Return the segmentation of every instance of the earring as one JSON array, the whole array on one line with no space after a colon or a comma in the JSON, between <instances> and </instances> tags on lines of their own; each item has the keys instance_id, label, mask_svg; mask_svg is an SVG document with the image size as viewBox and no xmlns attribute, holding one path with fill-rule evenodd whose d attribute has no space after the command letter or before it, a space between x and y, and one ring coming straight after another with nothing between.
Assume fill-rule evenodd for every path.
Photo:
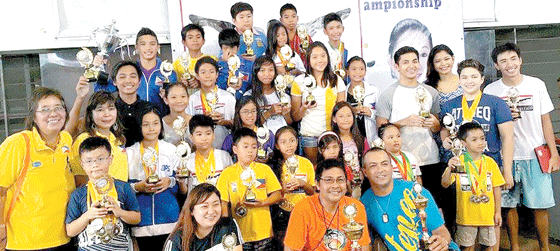
<instances>
[{"instance_id":1,"label":"earring","mask_svg":"<svg viewBox=\"0 0 560 251\"><path fill-rule=\"evenodd\" d=\"M134 57L137 53L137 50L136 49L132 51L134 52L132 53Z\"/></svg>"},{"instance_id":2,"label":"earring","mask_svg":"<svg viewBox=\"0 0 560 251\"><path fill-rule=\"evenodd\" d=\"M114 123L112 127L114 131L117 131L119 128L117 123Z\"/></svg>"},{"instance_id":3,"label":"earring","mask_svg":"<svg viewBox=\"0 0 560 251\"><path fill-rule=\"evenodd\" d=\"M161 49L158 49L158 54L161 54Z\"/></svg>"}]
</instances>

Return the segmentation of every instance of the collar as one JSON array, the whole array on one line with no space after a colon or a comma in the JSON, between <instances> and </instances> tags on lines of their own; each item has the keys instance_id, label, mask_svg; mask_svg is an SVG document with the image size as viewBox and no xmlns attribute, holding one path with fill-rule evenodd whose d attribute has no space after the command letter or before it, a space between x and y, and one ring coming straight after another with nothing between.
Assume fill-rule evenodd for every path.
<instances>
[{"instance_id":1,"label":"collar","mask_svg":"<svg viewBox=\"0 0 560 251\"><path fill-rule=\"evenodd\" d=\"M61 131L58 136L58 143L55 149L54 150L47 146L46 147L46 143L42 138L36 127L33 127L31 133L31 139L30 139L32 146L34 146L37 151L47 150L56 151L62 147L66 147L68 151L70 147L66 145L65 134L66 134L70 135L65 131Z\"/></svg>"}]
</instances>

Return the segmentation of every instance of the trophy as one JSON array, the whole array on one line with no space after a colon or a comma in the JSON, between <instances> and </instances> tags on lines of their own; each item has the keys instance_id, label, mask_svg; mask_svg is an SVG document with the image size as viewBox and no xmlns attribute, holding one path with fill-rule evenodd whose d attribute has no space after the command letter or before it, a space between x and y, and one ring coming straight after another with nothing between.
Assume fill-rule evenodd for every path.
<instances>
[{"instance_id":1,"label":"trophy","mask_svg":"<svg viewBox=\"0 0 560 251\"><path fill-rule=\"evenodd\" d=\"M337 63L337 65L335 68L334 73L338 75L342 78L344 78L346 75L345 70L342 68L338 68L345 62L342 62L343 60L341 53L338 51L336 51L335 59Z\"/></svg>"},{"instance_id":2,"label":"trophy","mask_svg":"<svg viewBox=\"0 0 560 251\"><path fill-rule=\"evenodd\" d=\"M284 76L280 75L278 75L275 79L275 88L277 93L279 97L280 103L283 106L288 106L290 102L289 96L287 94L285 90L287 89L288 85L285 75Z\"/></svg>"},{"instance_id":3,"label":"trophy","mask_svg":"<svg viewBox=\"0 0 560 251\"><path fill-rule=\"evenodd\" d=\"M154 148L150 147L148 147L144 152L142 156L142 159L143 163L147 168L149 172L150 173L145 175L149 176L147 178L147 183L152 184L154 184L160 181L160 179L156 172L157 165L158 159L158 153Z\"/></svg>"},{"instance_id":4,"label":"trophy","mask_svg":"<svg viewBox=\"0 0 560 251\"><path fill-rule=\"evenodd\" d=\"M118 236L124 229L122 224L114 214L110 213L102 218L97 218L93 220L88 226L86 230L90 236L95 236L102 242L106 244L110 242L114 238ZM98 207L102 207L106 208L110 206L110 203L108 199L108 194L110 190L114 188L114 181L110 176L106 176L97 180L94 184L95 189L103 198L99 201Z\"/></svg>"},{"instance_id":5,"label":"trophy","mask_svg":"<svg viewBox=\"0 0 560 251\"><path fill-rule=\"evenodd\" d=\"M373 142L374 147L377 147L383 149L385 148L384 143L384 141L380 138L376 138Z\"/></svg>"},{"instance_id":6,"label":"trophy","mask_svg":"<svg viewBox=\"0 0 560 251\"><path fill-rule=\"evenodd\" d=\"M284 175L284 181L288 181L294 178L298 168L299 164L298 158L294 155L293 155L286 159L285 164L286 167ZM294 206L290 201L285 198L283 198L279 205L280 208L284 210L289 212L293 210Z\"/></svg>"},{"instance_id":7,"label":"trophy","mask_svg":"<svg viewBox=\"0 0 560 251\"><path fill-rule=\"evenodd\" d=\"M507 102L508 104L513 110L519 111L519 116L512 119L516 120L522 117L519 110L518 109L518 104L520 100L519 92L517 88L515 87L510 87L512 88L508 89L506 93L507 97Z\"/></svg>"},{"instance_id":8,"label":"trophy","mask_svg":"<svg viewBox=\"0 0 560 251\"><path fill-rule=\"evenodd\" d=\"M421 237L419 241L419 250L428 250L429 244L429 235L427 227L427 216L426 209L428 201L428 198L424 197L421 193L423 189L421 185L415 182L413 188L415 195L413 202L418 212L419 217L421 222L422 230Z\"/></svg>"},{"instance_id":9,"label":"trophy","mask_svg":"<svg viewBox=\"0 0 560 251\"><path fill-rule=\"evenodd\" d=\"M450 139L453 140L457 138L457 135L458 127L455 122L455 120L451 114L448 113L444 115L444 116L442 119L442 123L447 130L449 131L450 135Z\"/></svg>"},{"instance_id":10,"label":"trophy","mask_svg":"<svg viewBox=\"0 0 560 251\"><path fill-rule=\"evenodd\" d=\"M294 69L296 67L294 63L290 62L293 56L293 52L290 46L286 44L280 48L280 53L281 55L286 61L287 62L285 66L286 71L290 71Z\"/></svg>"},{"instance_id":11,"label":"trophy","mask_svg":"<svg viewBox=\"0 0 560 251\"><path fill-rule=\"evenodd\" d=\"M464 149L464 147L460 139L458 138L456 138L452 140L452 147L451 149L453 156L457 157L461 155L463 153ZM459 173L463 173L465 172L465 168L464 165L460 164L458 164L460 165L455 167L455 172Z\"/></svg>"},{"instance_id":12,"label":"trophy","mask_svg":"<svg viewBox=\"0 0 560 251\"><path fill-rule=\"evenodd\" d=\"M234 55L229 58L227 62L229 71L228 84L228 86L227 91L233 94L235 94L237 90L229 85L239 86L239 78L237 74L240 67L240 60L238 56Z\"/></svg>"},{"instance_id":13,"label":"trophy","mask_svg":"<svg viewBox=\"0 0 560 251\"><path fill-rule=\"evenodd\" d=\"M235 233L230 233L232 234L226 235L222 238L222 245L225 250L226 251L233 251L233 250L237 243L237 238Z\"/></svg>"},{"instance_id":14,"label":"trophy","mask_svg":"<svg viewBox=\"0 0 560 251\"><path fill-rule=\"evenodd\" d=\"M345 205L343 211L344 216L349 219L349 223L343 225L343 230L346 236L351 242L350 251L362 251L361 247L358 242L361 237L362 237L363 233L364 225L360 223L357 223L354 219L357 214L357 208L355 204Z\"/></svg>"},{"instance_id":15,"label":"trophy","mask_svg":"<svg viewBox=\"0 0 560 251\"><path fill-rule=\"evenodd\" d=\"M306 74L305 74L302 81L303 83L303 85L308 93L308 94L306 97L306 102L308 102L312 105L314 105L316 103L316 99L315 98L312 94L313 90L317 87L317 83L314 77L310 75Z\"/></svg>"},{"instance_id":16,"label":"trophy","mask_svg":"<svg viewBox=\"0 0 560 251\"><path fill-rule=\"evenodd\" d=\"M263 126L264 127L259 127L256 132L257 136L258 146L258 151L257 158L262 159L266 159L267 155L267 152L265 148L264 150L264 146L269 139L270 136L269 131L267 127Z\"/></svg>"},{"instance_id":17,"label":"trophy","mask_svg":"<svg viewBox=\"0 0 560 251\"><path fill-rule=\"evenodd\" d=\"M250 168L245 168L240 175L241 180L243 184L246 188L246 191L243 199L247 202L253 202L257 201L255 192L253 190L253 186L255 182L255 175L254 171ZM247 212L247 208L240 204L236 207L235 211L237 216L242 217L246 216Z\"/></svg>"},{"instance_id":18,"label":"trophy","mask_svg":"<svg viewBox=\"0 0 560 251\"><path fill-rule=\"evenodd\" d=\"M167 84L171 81L169 81L169 76L172 75L173 71L173 67L172 63L171 63L166 60L162 62L159 69L161 73L165 78L164 83Z\"/></svg>"},{"instance_id":19,"label":"trophy","mask_svg":"<svg viewBox=\"0 0 560 251\"><path fill-rule=\"evenodd\" d=\"M190 81L194 78L194 74L189 71L190 60L190 56L188 52L185 51L180 54L179 61L180 65L183 67L184 71L182 78L187 80Z\"/></svg>"},{"instance_id":20,"label":"trophy","mask_svg":"<svg viewBox=\"0 0 560 251\"><path fill-rule=\"evenodd\" d=\"M301 44L300 44L303 50L306 51L309 46L309 38L305 27L301 25L298 25L296 29L298 37L300 38Z\"/></svg>"},{"instance_id":21,"label":"trophy","mask_svg":"<svg viewBox=\"0 0 560 251\"><path fill-rule=\"evenodd\" d=\"M210 108L210 109L209 113L213 113L216 109L218 101L218 97L217 92L214 88L210 92L205 94L205 99L208 104L208 105Z\"/></svg>"},{"instance_id":22,"label":"trophy","mask_svg":"<svg viewBox=\"0 0 560 251\"><path fill-rule=\"evenodd\" d=\"M82 46L82 50L81 50L76 54L76 58L80 65L85 68L85 70L83 74L84 77L88 78L89 82L96 82L102 70L100 67L96 66L93 65L94 57L92 51L87 48L83 47Z\"/></svg>"},{"instance_id":23,"label":"trophy","mask_svg":"<svg viewBox=\"0 0 560 251\"><path fill-rule=\"evenodd\" d=\"M181 141L180 142L176 149L176 153L180 158L179 166L176 173L176 178L187 178L190 172L187 168L187 160L186 160L188 156L191 152L191 148L189 144L184 140L184 136L186 132L186 125L185 120L182 116L178 116L173 122L172 126L177 135L179 135Z\"/></svg>"},{"instance_id":24,"label":"trophy","mask_svg":"<svg viewBox=\"0 0 560 251\"><path fill-rule=\"evenodd\" d=\"M358 105L358 106L362 106L365 96L365 89L360 85L356 85L353 89L353 96L356 101L357 101Z\"/></svg>"},{"instance_id":25,"label":"trophy","mask_svg":"<svg viewBox=\"0 0 560 251\"><path fill-rule=\"evenodd\" d=\"M346 166L350 167L350 168L352 172L353 176L351 183L351 187L353 188L358 187L361 185L362 181L360 177L360 170L358 153L353 151L346 151L343 156L344 162Z\"/></svg>"},{"instance_id":26,"label":"trophy","mask_svg":"<svg viewBox=\"0 0 560 251\"><path fill-rule=\"evenodd\" d=\"M420 107L419 116L426 118L429 118L430 113L429 112L429 111L425 109L425 107L428 97L428 93L426 89L421 86L419 86L415 91L415 97L416 101Z\"/></svg>"},{"instance_id":27,"label":"trophy","mask_svg":"<svg viewBox=\"0 0 560 251\"><path fill-rule=\"evenodd\" d=\"M251 30L250 29L246 29L243 33L243 40L247 48L246 49L246 55L251 56L255 55L254 54L254 52L252 48L252 44L254 40L253 34Z\"/></svg>"}]
</instances>

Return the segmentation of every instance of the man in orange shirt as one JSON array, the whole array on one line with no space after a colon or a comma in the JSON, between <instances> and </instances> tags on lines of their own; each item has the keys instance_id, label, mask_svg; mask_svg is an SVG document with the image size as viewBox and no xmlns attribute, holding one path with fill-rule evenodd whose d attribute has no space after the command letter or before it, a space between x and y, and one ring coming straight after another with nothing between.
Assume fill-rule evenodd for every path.
<instances>
[{"instance_id":1,"label":"man in orange shirt","mask_svg":"<svg viewBox=\"0 0 560 251\"><path fill-rule=\"evenodd\" d=\"M361 237L357 242L363 251L371 251L369 233L367 227L367 219L364 206L360 201L350 197L345 196L347 189L346 175L343 163L337 160L325 160L318 164L316 171L316 179L319 190L318 194L308 197L297 203L292 212L284 241L285 251L298 250L349 250L352 243L347 237L342 227L349 223L351 219L344 215L353 211L347 207L354 204L355 214L354 220L363 226L363 233Z\"/></svg>"}]
</instances>

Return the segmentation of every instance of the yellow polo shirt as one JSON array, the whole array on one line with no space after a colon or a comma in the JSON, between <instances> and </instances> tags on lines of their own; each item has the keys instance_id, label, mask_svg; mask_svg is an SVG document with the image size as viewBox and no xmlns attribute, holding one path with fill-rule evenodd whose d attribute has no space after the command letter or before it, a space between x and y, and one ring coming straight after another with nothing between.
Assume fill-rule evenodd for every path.
<instances>
[{"instance_id":1,"label":"yellow polo shirt","mask_svg":"<svg viewBox=\"0 0 560 251\"><path fill-rule=\"evenodd\" d=\"M0 186L8 189L3 213L6 214L14 194L15 184L23 169L23 164L26 153L26 144L22 134L26 132L30 137L30 164L19 195L13 207L10 219L6 224L7 230L7 249L44 249L67 244L71 240L66 234L65 223L66 207L70 194L75 187L73 176L70 171L68 163L72 141L71 135L64 131L59 134L59 142L55 150L49 148L41 138L35 127L32 131L24 131L8 137L0 146L0 162L2 166L0 170Z\"/></svg>"},{"instance_id":2,"label":"yellow polo shirt","mask_svg":"<svg viewBox=\"0 0 560 251\"><path fill-rule=\"evenodd\" d=\"M96 136L102 137L108 140L111 146L111 153L113 157L112 163L109 169L109 175L116 179L126 182L128 181L128 163L126 151L123 144L112 133L108 138L100 133L96 132ZM79 145L87 138L91 136L87 133L81 133L76 139L72 147L72 154L70 159L70 163L73 175L86 175L86 174L81 165L79 153Z\"/></svg>"},{"instance_id":3,"label":"yellow polo shirt","mask_svg":"<svg viewBox=\"0 0 560 251\"><path fill-rule=\"evenodd\" d=\"M243 169L238 162L223 171L218 179L216 187L220 192L222 201L231 203L231 210L230 214L234 217L240 228L243 240L247 242L252 242L262 240L273 236L272 227L272 223L269 206L255 208L247 207L248 211L246 216L240 218L235 213L235 208L244 198L246 187L241 180L240 175ZM261 163L252 162L252 168L255 173L256 184L252 187L258 201L265 201L271 193L281 189L281 185L273 172L269 166Z\"/></svg>"},{"instance_id":4,"label":"yellow polo shirt","mask_svg":"<svg viewBox=\"0 0 560 251\"><path fill-rule=\"evenodd\" d=\"M316 186L315 179L315 171L312 163L305 157L297 156L298 160L298 167L295 173L295 178L303 180L311 186ZM303 188L299 188L291 192L284 194L284 198L290 202L294 207L298 202L302 200L308 196ZM287 182L287 177L284 173L282 176L282 183ZM284 163L283 168L283 172L286 172L286 167Z\"/></svg>"}]
</instances>

